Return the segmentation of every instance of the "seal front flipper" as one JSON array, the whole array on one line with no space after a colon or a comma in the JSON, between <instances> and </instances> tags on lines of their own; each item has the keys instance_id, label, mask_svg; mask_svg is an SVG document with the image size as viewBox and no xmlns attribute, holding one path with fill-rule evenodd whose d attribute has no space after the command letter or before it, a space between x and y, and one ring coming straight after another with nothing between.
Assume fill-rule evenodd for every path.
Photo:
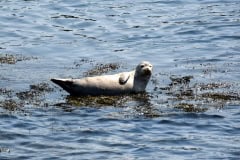
<instances>
[{"instance_id":1,"label":"seal front flipper","mask_svg":"<svg viewBox=\"0 0 240 160\"><path fill-rule=\"evenodd\" d=\"M121 73L119 79L119 84L121 85L125 85L123 84L127 83L128 79L130 78L130 74L127 74Z\"/></svg>"}]
</instances>

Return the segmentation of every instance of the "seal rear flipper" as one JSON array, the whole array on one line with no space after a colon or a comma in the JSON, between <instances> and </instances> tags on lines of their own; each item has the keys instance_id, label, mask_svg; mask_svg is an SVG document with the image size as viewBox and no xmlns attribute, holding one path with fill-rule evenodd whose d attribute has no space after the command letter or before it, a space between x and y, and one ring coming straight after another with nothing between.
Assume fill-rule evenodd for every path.
<instances>
[{"instance_id":1,"label":"seal rear flipper","mask_svg":"<svg viewBox=\"0 0 240 160\"><path fill-rule=\"evenodd\" d=\"M71 79L51 79L51 81L58 85L68 92L68 93L72 94L73 82Z\"/></svg>"}]
</instances>

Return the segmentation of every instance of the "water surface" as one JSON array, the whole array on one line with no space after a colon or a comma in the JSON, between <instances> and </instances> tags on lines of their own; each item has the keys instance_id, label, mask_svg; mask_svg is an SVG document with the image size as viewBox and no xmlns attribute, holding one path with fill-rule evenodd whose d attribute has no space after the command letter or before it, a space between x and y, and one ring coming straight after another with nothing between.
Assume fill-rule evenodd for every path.
<instances>
[{"instance_id":1,"label":"water surface","mask_svg":"<svg viewBox=\"0 0 240 160\"><path fill-rule=\"evenodd\" d=\"M240 65L240 4L239 0L219 1L214 0L208 1L191 0L185 1L144 1L134 2L125 0L121 1L73 1L3 0L0 4L0 97L0 159L238 159L240 155L239 139L240 99L239 93ZM87 75L104 74L110 74L133 69L142 60L150 61L154 66L154 73L144 95L129 95L117 97L97 97L77 98L71 97L48 80L53 77L83 77ZM117 67L111 68L112 63Z\"/></svg>"}]
</instances>

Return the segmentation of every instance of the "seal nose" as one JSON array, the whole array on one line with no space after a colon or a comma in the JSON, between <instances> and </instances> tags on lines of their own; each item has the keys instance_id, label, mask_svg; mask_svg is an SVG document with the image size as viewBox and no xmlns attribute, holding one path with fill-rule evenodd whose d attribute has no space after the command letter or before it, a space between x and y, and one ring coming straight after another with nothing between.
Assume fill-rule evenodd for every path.
<instances>
[{"instance_id":1,"label":"seal nose","mask_svg":"<svg viewBox=\"0 0 240 160\"><path fill-rule=\"evenodd\" d=\"M144 74L149 75L151 75L151 69L150 68L146 68L144 71Z\"/></svg>"}]
</instances>

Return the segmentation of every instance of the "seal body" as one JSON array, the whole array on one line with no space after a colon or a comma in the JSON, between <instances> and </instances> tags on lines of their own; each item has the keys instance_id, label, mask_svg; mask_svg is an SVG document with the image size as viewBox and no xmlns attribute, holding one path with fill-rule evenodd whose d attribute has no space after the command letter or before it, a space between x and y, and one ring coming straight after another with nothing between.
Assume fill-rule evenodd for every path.
<instances>
[{"instance_id":1,"label":"seal body","mask_svg":"<svg viewBox=\"0 0 240 160\"><path fill-rule=\"evenodd\" d=\"M143 61L137 66L135 70L128 72L124 72L112 75L105 75L101 76L89 77L78 79L61 79L55 78L51 79L51 81L62 87L65 90L72 95L77 96L82 96L91 95L95 96L100 95L116 95L130 93L136 93L145 91L145 89L150 78L152 73L152 66L149 62Z\"/></svg>"}]
</instances>

